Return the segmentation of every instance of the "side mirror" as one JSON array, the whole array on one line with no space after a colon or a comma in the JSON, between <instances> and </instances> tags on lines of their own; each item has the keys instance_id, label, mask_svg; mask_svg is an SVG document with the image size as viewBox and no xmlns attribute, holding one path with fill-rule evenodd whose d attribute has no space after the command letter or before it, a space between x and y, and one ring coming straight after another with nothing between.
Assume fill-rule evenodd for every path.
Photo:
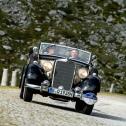
<instances>
[{"instance_id":1,"label":"side mirror","mask_svg":"<svg viewBox=\"0 0 126 126\"><path fill-rule=\"evenodd\" d=\"M92 55L92 60L95 60L96 59L96 55Z\"/></svg>"},{"instance_id":2,"label":"side mirror","mask_svg":"<svg viewBox=\"0 0 126 126\"><path fill-rule=\"evenodd\" d=\"M39 49L38 51L38 47L33 47L33 53L36 55L38 55Z\"/></svg>"},{"instance_id":3,"label":"side mirror","mask_svg":"<svg viewBox=\"0 0 126 126\"><path fill-rule=\"evenodd\" d=\"M92 55L91 61L91 65L92 67L96 67L97 65L97 59L96 55Z\"/></svg>"}]
</instances>

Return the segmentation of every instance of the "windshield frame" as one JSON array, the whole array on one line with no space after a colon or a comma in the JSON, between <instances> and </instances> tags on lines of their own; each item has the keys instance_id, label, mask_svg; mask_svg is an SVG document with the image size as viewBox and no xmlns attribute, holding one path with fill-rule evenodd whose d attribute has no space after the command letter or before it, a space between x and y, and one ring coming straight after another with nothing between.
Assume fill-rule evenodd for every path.
<instances>
[{"instance_id":1,"label":"windshield frame","mask_svg":"<svg viewBox=\"0 0 126 126\"><path fill-rule=\"evenodd\" d=\"M39 55L46 57L50 57L54 58L52 57L61 58L67 59L66 58L70 60L82 63L86 64L90 64L91 60L92 54L91 52L87 51L77 48L69 46L61 45L62 44L49 43L45 42L41 42L39 46ZM52 46L54 45L66 48L75 49L79 51L82 51L89 54L89 60L86 62L85 62L81 60L73 59L62 56L56 55L49 55L40 53L40 52L42 49L41 50L41 45L43 45L46 44Z\"/></svg>"}]
</instances>

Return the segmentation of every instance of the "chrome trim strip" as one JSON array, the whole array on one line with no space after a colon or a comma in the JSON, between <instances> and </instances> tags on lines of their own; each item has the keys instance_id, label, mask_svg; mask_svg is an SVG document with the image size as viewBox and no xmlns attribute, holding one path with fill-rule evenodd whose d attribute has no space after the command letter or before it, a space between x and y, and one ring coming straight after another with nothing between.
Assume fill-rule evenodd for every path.
<instances>
[{"instance_id":1,"label":"chrome trim strip","mask_svg":"<svg viewBox=\"0 0 126 126\"><path fill-rule=\"evenodd\" d=\"M57 61L55 61L53 69L52 81L51 85L53 88L54 82L54 76L56 69L56 65Z\"/></svg>"}]
</instances>

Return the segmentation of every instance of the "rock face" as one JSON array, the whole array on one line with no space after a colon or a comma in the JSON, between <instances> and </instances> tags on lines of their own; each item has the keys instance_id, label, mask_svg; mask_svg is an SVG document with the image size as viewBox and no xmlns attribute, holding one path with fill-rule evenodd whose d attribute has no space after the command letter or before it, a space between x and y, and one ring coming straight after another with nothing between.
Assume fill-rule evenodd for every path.
<instances>
[{"instance_id":1,"label":"rock face","mask_svg":"<svg viewBox=\"0 0 126 126\"><path fill-rule=\"evenodd\" d=\"M5 32L0 30L0 36L4 36L6 33Z\"/></svg>"},{"instance_id":2,"label":"rock face","mask_svg":"<svg viewBox=\"0 0 126 126\"><path fill-rule=\"evenodd\" d=\"M16 1L14 0L1 0L0 3L0 7L2 11L8 14L10 22L12 26L14 25L18 25L24 27L22 26L27 26L30 22L30 17L28 17L28 15L29 11L24 10L26 9L24 5L23 5L21 1L14 2Z\"/></svg>"},{"instance_id":3,"label":"rock face","mask_svg":"<svg viewBox=\"0 0 126 126\"><path fill-rule=\"evenodd\" d=\"M89 50L93 52L93 54L97 56L97 62L95 63L100 70L100 75L103 80L103 87L109 88L112 83L117 84L126 89L125 82L126 84L126 77L120 77L120 80L114 76L115 74L120 75L126 76L126 16L125 18L126 10L126 4L125 0L110 0L106 1L96 0L92 0L88 1L84 0L58 0L50 1L42 0L44 1L34 0L0 0L0 18L0 35L0 61L2 62L0 70L1 72L3 67L6 67L10 69L21 68L22 64L26 61L26 55L30 47L30 46L38 44L41 41L47 41L52 42L63 43L70 46L79 47L83 49Z\"/></svg>"}]
</instances>

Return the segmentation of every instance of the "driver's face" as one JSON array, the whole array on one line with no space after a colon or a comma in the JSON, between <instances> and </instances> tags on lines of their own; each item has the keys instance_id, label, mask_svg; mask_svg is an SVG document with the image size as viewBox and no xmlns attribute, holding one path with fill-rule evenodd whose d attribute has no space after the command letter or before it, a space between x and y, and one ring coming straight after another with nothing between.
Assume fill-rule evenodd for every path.
<instances>
[{"instance_id":1,"label":"driver's face","mask_svg":"<svg viewBox=\"0 0 126 126\"><path fill-rule=\"evenodd\" d=\"M77 58L78 56L78 51L77 50L73 50L70 52L70 56L73 58Z\"/></svg>"},{"instance_id":2,"label":"driver's face","mask_svg":"<svg viewBox=\"0 0 126 126\"><path fill-rule=\"evenodd\" d=\"M48 54L51 54L49 55L54 54L54 50L55 49L51 48L48 50Z\"/></svg>"}]
</instances>

